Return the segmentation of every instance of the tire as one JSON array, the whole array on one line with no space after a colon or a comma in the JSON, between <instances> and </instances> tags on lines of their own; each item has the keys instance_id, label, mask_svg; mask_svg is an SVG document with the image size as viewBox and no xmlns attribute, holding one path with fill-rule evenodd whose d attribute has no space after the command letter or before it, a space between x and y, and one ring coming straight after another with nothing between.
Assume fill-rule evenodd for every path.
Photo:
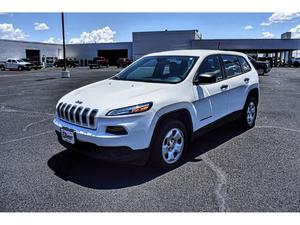
<instances>
[{"instance_id":1,"label":"tire","mask_svg":"<svg viewBox=\"0 0 300 225\"><path fill-rule=\"evenodd\" d=\"M263 68L260 68L257 70L258 74L259 75L264 75L264 69Z\"/></svg>"},{"instance_id":2,"label":"tire","mask_svg":"<svg viewBox=\"0 0 300 225\"><path fill-rule=\"evenodd\" d=\"M90 69L93 69L93 66L89 66Z\"/></svg>"},{"instance_id":3,"label":"tire","mask_svg":"<svg viewBox=\"0 0 300 225\"><path fill-rule=\"evenodd\" d=\"M296 60L293 64L294 67L298 68L300 65L300 63L297 61Z\"/></svg>"},{"instance_id":4,"label":"tire","mask_svg":"<svg viewBox=\"0 0 300 225\"><path fill-rule=\"evenodd\" d=\"M5 67L3 66L1 66L1 71L5 71Z\"/></svg>"},{"instance_id":5,"label":"tire","mask_svg":"<svg viewBox=\"0 0 300 225\"><path fill-rule=\"evenodd\" d=\"M108 64L106 66L108 69L110 65Z\"/></svg>"},{"instance_id":6,"label":"tire","mask_svg":"<svg viewBox=\"0 0 300 225\"><path fill-rule=\"evenodd\" d=\"M23 68L20 66L18 66L17 70L19 71L23 71Z\"/></svg>"},{"instance_id":7,"label":"tire","mask_svg":"<svg viewBox=\"0 0 300 225\"><path fill-rule=\"evenodd\" d=\"M254 128L257 114L257 100L253 97L249 97L246 102L244 107L240 121L240 125L241 124L243 128L248 129Z\"/></svg>"},{"instance_id":8,"label":"tire","mask_svg":"<svg viewBox=\"0 0 300 225\"><path fill-rule=\"evenodd\" d=\"M153 167L160 170L170 170L175 168L181 164L184 155L187 151L189 140L188 133L186 128L184 124L178 120L172 119L165 122L156 129L151 143L149 164Z\"/></svg>"}]
</instances>

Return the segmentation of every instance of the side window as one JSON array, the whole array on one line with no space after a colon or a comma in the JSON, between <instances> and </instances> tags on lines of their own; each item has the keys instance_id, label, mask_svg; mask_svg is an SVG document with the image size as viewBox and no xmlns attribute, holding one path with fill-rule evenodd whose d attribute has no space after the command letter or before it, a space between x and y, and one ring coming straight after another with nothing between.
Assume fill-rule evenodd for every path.
<instances>
[{"instance_id":1,"label":"side window","mask_svg":"<svg viewBox=\"0 0 300 225\"><path fill-rule=\"evenodd\" d=\"M11 63L11 60L9 58L8 62Z\"/></svg>"},{"instance_id":2,"label":"side window","mask_svg":"<svg viewBox=\"0 0 300 225\"><path fill-rule=\"evenodd\" d=\"M239 61L241 66L244 73L248 72L252 69L251 68L249 64L245 58L241 56L237 57L239 58Z\"/></svg>"},{"instance_id":3,"label":"side window","mask_svg":"<svg viewBox=\"0 0 300 225\"><path fill-rule=\"evenodd\" d=\"M223 78L223 76L220 64L219 59L217 55L211 55L213 56L209 56L206 58L204 60L201 64L198 70L198 75L204 74L208 74L214 76L216 79L216 81L222 80Z\"/></svg>"},{"instance_id":4,"label":"side window","mask_svg":"<svg viewBox=\"0 0 300 225\"><path fill-rule=\"evenodd\" d=\"M12 63L16 63L16 60L12 60Z\"/></svg>"},{"instance_id":5,"label":"side window","mask_svg":"<svg viewBox=\"0 0 300 225\"><path fill-rule=\"evenodd\" d=\"M223 54L222 59L224 65L225 71L225 75L226 73L227 78L229 78L242 74L242 70L238 59L237 56L229 55L224 55Z\"/></svg>"}]
</instances>

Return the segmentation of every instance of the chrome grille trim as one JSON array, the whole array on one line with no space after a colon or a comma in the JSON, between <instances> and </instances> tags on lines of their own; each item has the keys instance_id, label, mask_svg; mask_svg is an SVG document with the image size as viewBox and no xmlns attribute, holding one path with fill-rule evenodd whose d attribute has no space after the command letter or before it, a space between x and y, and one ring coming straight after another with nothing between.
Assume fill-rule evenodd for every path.
<instances>
[{"instance_id":1,"label":"chrome grille trim","mask_svg":"<svg viewBox=\"0 0 300 225\"><path fill-rule=\"evenodd\" d=\"M57 113L57 116L62 120L68 122L72 124L78 125L83 127L92 129L96 129L96 117L95 117L98 111L97 109L92 109L88 107L85 107L74 104L74 105L62 102L60 102L57 107L56 109Z\"/></svg>"}]
</instances>

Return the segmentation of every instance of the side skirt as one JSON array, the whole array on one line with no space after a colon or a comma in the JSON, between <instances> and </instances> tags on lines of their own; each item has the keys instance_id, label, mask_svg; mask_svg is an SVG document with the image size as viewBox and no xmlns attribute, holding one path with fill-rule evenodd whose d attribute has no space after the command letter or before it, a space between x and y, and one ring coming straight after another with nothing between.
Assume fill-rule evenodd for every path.
<instances>
[{"instance_id":1,"label":"side skirt","mask_svg":"<svg viewBox=\"0 0 300 225\"><path fill-rule=\"evenodd\" d=\"M192 136L192 141L215 129L224 125L238 120L242 115L243 110L239 110L239 111L234 112L209 124L195 131Z\"/></svg>"}]
</instances>

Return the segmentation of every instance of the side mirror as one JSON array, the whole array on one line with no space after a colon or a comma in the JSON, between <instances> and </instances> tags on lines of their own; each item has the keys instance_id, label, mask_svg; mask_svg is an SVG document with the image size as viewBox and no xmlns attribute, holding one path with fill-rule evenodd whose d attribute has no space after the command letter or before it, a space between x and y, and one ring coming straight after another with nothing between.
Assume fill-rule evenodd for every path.
<instances>
[{"instance_id":1,"label":"side mirror","mask_svg":"<svg viewBox=\"0 0 300 225\"><path fill-rule=\"evenodd\" d=\"M215 76L211 74L200 74L195 78L194 83L195 84L204 84L215 83L217 81Z\"/></svg>"}]
</instances>

